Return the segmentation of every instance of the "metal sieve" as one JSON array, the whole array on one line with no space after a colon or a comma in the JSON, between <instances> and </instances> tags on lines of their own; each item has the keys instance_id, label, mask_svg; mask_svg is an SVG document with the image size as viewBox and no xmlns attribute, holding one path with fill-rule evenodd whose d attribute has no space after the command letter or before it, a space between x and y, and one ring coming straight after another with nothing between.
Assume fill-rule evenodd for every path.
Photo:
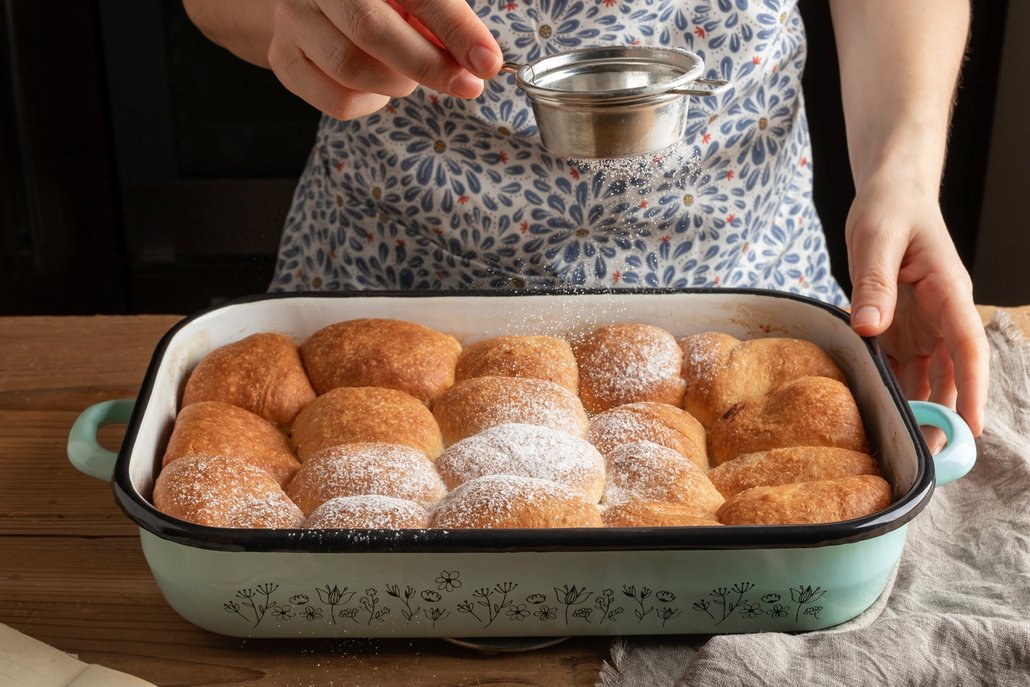
<instances>
[{"instance_id":1,"label":"metal sieve","mask_svg":"<svg viewBox=\"0 0 1030 687\"><path fill-rule=\"evenodd\" d=\"M690 96L706 97L714 94L730 85L725 81L700 78L704 70L703 60L695 54L684 49L634 46L580 49L548 56L527 64L505 63L501 71L515 74L516 83L529 96L544 147L556 155L579 159L620 158L652 153L670 146L682 138L687 119ZM713 86L711 90L696 89L696 85Z\"/></svg>"}]
</instances>

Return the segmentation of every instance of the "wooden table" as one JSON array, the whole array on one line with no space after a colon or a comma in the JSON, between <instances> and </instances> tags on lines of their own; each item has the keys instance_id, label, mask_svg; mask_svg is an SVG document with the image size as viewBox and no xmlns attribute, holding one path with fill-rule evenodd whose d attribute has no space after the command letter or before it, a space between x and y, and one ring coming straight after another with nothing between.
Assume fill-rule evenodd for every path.
<instances>
[{"instance_id":1,"label":"wooden table","mask_svg":"<svg viewBox=\"0 0 1030 687\"><path fill-rule=\"evenodd\" d=\"M85 660L121 670L159 685L339 685L418 687L422 685L594 685L611 640L604 638L574 638L554 647L523 654L483 656L438 640L242 640L211 634L182 620L164 601L141 554L137 528L116 506L109 487L76 471L65 458L69 426L86 406L102 400L135 396L158 338L180 318L173 316L0 318L0 622ZM1009 310L1024 331L1030 332L1030 306ZM101 436L102 443L116 450L121 432L112 427Z\"/></svg>"}]
</instances>

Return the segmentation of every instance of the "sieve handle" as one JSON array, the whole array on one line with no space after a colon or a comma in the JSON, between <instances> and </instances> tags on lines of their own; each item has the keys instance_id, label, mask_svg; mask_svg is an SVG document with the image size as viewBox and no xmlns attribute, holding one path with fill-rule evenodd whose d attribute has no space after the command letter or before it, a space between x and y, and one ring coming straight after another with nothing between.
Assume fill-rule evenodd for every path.
<instances>
[{"instance_id":1,"label":"sieve handle","mask_svg":"<svg viewBox=\"0 0 1030 687\"><path fill-rule=\"evenodd\" d=\"M725 80L698 78L691 83L708 86L712 86L712 90L688 89L672 89L667 92L673 93L698 97L706 97L714 95L724 90L730 86L730 82Z\"/></svg>"},{"instance_id":2,"label":"sieve handle","mask_svg":"<svg viewBox=\"0 0 1030 687\"><path fill-rule=\"evenodd\" d=\"M501 73L516 73L520 70L523 65L513 62L504 62L501 67L499 71Z\"/></svg>"}]
</instances>

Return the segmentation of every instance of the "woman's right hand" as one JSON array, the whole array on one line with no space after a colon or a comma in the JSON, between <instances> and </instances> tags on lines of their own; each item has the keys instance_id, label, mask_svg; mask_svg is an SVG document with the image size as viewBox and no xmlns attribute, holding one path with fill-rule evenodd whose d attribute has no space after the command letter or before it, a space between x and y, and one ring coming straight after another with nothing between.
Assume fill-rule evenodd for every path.
<instances>
[{"instance_id":1,"label":"woman's right hand","mask_svg":"<svg viewBox=\"0 0 1030 687\"><path fill-rule=\"evenodd\" d=\"M437 91L463 98L475 98L482 93L484 79L496 75L502 63L502 54L493 36L464 0L275 0L273 32L267 55L270 67L286 88L324 113L341 120L352 119L379 111L393 97L407 96L421 83Z\"/></svg>"}]
</instances>

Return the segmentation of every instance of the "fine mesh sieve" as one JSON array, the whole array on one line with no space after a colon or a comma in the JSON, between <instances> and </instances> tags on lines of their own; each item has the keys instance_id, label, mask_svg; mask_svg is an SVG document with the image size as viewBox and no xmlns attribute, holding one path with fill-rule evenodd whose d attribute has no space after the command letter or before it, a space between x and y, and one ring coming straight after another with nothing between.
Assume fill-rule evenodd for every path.
<instances>
[{"instance_id":1,"label":"fine mesh sieve","mask_svg":"<svg viewBox=\"0 0 1030 687\"><path fill-rule=\"evenodd\" d=\"M501 72L515 73L517 85L525 91L531 102L544 147L556 155L580 159L617 158L647 154L667 148L681 140L686 123L690 96L707 97L729 86L728 82L701 78L704 68L703 61L695 54L683 49L634 46L581 49L549 56L524 65L505 63ZM713 86L712 90L697 89L697 85Z\"/></svg>"}]
</instances>

